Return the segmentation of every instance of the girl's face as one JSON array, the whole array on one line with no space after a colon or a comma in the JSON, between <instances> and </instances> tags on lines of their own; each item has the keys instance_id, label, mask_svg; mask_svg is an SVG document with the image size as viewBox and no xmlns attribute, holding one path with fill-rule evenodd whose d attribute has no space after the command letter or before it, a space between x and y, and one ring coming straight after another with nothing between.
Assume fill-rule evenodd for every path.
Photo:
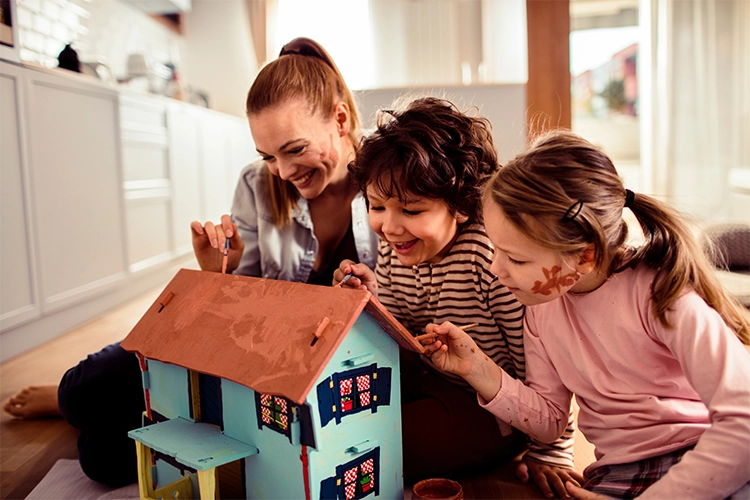
<instances>
[{"instance_id":1,"label":"girl's face","mask_svg":"<svg viewBox=\"0 0 750 500\"><path fill-rule=\"evenodd\" d=\"M447 255L458 233L458 225L468 219L464 216L451 214L446 203L441 200L414 197L405 192L407 199L403 202L397 198L384 196L371 185L367 189L369 204L369 219L372 229L383 239L388 242L397 255L400 262L407 267L427 262L438 262Z\"/></svg>"},{"instance_id":2,"label":"girl's face","mask_svg":"<svg viewBox=\"0 0 750 500\"><path fill-rule=\"evenodd\" d=\"M330 184L345 182L348 173L346 168L348 155L353 151L347 135L349 131L349 114L347 106L341 102L336 105L333 116L326 117L319 111L311 115L308 103L303 99L294 99L249 116L249 123L257 151L267 163L268 167L273 174L291 182L305 199L313 199L320 195Z\"/></svg>"},{"instance_id":3,"label":"girl's face","mask_svg":"<svg viewBox=\"0 0 750 500\"><path fill-rule=\"evenodd\" d=\"M499 206L491 200L486 200L484 208L484 219L487 233L495 248L491 272L497 276L500 282L508 288L522 304L530 306L551 301L565 294L576 285L581 275L578 271L578 257L564 254L540 246L527 237L513 225Z\"/></svg>"}]
</instances>

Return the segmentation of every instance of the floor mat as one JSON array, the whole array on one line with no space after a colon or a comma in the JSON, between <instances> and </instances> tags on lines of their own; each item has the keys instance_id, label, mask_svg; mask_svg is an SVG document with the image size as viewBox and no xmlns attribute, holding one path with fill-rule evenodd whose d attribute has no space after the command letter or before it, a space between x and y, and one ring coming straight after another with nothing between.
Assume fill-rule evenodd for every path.
<instances>
[{"instance_id":1,"label":"floor mat","mask_svg":"<svg viewBox=\"0 0 750 500\"><path fill-rule=\"evenodd\" d=\"M25 500L139 500L138 484L134 484L119 488L111 488L91 480L83 473L77 460L67 459L62 459L57 461L40 483L29 493Z\"/></svg>"}]
</instances>

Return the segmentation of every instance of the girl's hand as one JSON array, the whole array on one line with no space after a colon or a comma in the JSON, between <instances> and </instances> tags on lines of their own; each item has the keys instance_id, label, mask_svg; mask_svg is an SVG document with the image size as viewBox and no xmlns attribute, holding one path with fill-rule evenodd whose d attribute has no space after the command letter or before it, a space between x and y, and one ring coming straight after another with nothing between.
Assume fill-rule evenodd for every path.
<instances>
[{"instance_id":1,"label":"girl's hand","mask_svg":"<svg viewBox=\"0 0 750 500\"><path fill-rule=\"evenodd\" d=\"M436 367L441 370L459 375L463 377L469 374L477 361L477 356L484 356L481 350L466 332L449 322L445 322L440 325L428 324L425 329L426 335L420 337L420 341L425 348L425 355L429 356Z\"/></svg>"},{"instance_id":2,"label":"girl's hand","mask_svg":"<svg viewBox=\"0 0 750 500\"><path fill-rule=\"evenodd\" d=\"M533 459L524 456L516 469L516 475L525 485L531 477L544 495L548 498L552 498L556 496L565 499L571 498L571 496L567 491L565 485L568 481L579 487L584 481L583 476L577 471L570 469L548 465Z\"/></svg>"},{"instance_id":3,"label":"girl's hand","mask_svg":"<svg viewBox=\"0 0 750 500\"><path fill-rule=\"evenodd\" d=\"M579 486L577 486L571 481L565 483L565 485L568 492L572 497L581 500L611 500L611 498L606 496L601 495L584 489Z\"/></svg>"},{"instance_id":4,"label":"girl's hand","mask_svg":"<svg viewBox=\"0 0 750 500\"><path fill-rule=\"evenodd\" d=\"M226 272L230 274L238 267L244 248L244 244L237 232L237 226L232 221L230 216L225 214L221 218L221 223L217 225L209 221L204 225L197 221L191 222L192 243L197 260L201 269L205 271L221 272L225 246L225 241L229 238L230 244L228 253L227 268Z\"/></svg>"},{"instance_id":5,"label":"girl's hand","mask_svg":"<svg viewBox=\"0 0 750 500\"><path fill-rule=\"evenodd\" d=\"M367 290L377 298L377 281L374 273L366 264L357 264L350 260L343 260L338 269L334 271L333 280L333 286L337 286L348 274L352 274L342 286L342 288L349 288Z\"/></svg>"}]
</instances>

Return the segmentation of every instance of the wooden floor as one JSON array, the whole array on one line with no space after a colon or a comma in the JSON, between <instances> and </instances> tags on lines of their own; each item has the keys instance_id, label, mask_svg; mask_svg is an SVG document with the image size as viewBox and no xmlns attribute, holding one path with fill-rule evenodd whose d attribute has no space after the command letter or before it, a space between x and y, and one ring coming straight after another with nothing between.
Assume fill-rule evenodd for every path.
<instances>
[{"instance_id":1,"label":"wooden floor","mask_svg":"<svg viewBox=\"0 0 750 500\"><path fill-rule=\"evenodd\" d=\"M0 365L0 400L4 402L9 397L28 385L57 384L66 370L88 354L125 337L138 320L156 298L163 287L158 287L113 311L31 351ZM12 418L0 410L0 499L23 499L46 474L59 458L77 458L76 442L78 432L60 418L53 418L24 421ZM465 499L542 499L544 495L534 486L523 485L516 479L510 465L465 478L455 478L462 484ZM583 466L591 462L593 456L589 445L578 435L576 446L576 464Z\"/></svg>"}]
</instances>

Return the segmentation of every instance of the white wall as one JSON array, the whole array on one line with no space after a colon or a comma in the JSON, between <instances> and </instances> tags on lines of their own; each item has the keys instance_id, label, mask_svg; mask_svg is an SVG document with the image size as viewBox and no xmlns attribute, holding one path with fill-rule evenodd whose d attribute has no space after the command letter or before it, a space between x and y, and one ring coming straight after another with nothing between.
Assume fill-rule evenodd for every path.
<instances>
[{"instance_id":1,"label":"white wall","mask_svg":"<svg viewBox=\"0 0 750 500\"><path fill-rule=\"evenodd\" d=\"M185 79L193 88L208 91L211 109L243 117L246 94L258 70L258 64L253 47L246 0L193 0L191 12L185 16L186 24L185 28L183 60L184 64L183 72Z\"/></svg>"}]
</instances>

